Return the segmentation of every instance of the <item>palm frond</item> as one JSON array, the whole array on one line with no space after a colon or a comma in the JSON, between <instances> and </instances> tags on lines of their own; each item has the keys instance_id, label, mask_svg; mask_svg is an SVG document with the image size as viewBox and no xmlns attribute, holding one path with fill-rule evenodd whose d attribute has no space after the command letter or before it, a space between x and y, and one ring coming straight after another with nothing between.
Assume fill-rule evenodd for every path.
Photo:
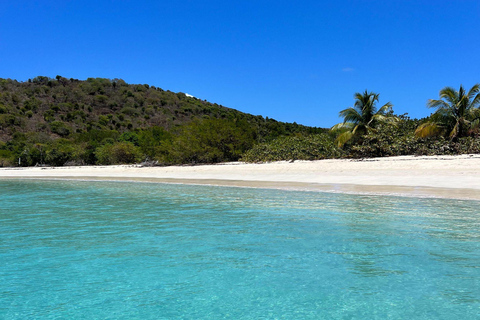
<instances>
[{"instance_id":1,"label":"palm frond","mask_svg":"<svg viewBox=\"0 0 480 320\"><path fill-rule=\"evenodd\" d=\"M352 130L354 126L354 124L349 122L342 122L344 123L339 123L335 125L330 129L333 131L342 130L346 129L347 130Z\"/></svg>"},{"instance_id":2,"label":"palm frond","mask_svg":"<svg viewBox=\"0 0 480 320\"><path fill-rule=\"evenodd\" d=\"M461 123L459 122L457 122L453 128L449 135L450 138L453 138L458 136L461 128Z\"/></svg>"},{"instance_id":3,"label":"palm frond","mask_svg":"<svg viewBox=\"0 0 480 320\"><path fill-rule=\"evenodd\" d=\"M480 119L475 119L477 120L472 121L470 125L471 129L476 130L480 128Z\"/></svg>"},{"instance_id":4,"label":"palm frond","mask_svg":"<svg viewBox=\"0 0 480 320\"><path fill-rule=\"evenodd\" d=\"M448 106L446 107L441 107L439 108L433 113L432 118L433 119L436 121L440 120L441 118L443 122L443 119L451 118L456 119L456 115Z\"/></svg>"},{"instance_id":5,"label":"palm frond","mask_svg":"<svg viewBox=\"0 0 480 320\"><path fill-rule=\"evenodd\" d=\"M474 120L476 119L480 119L480 108L472 108L471 110L470 108L469 114L469 118Z\"/></svg>"},{"instance_id":6,"label":"palm frond","mask_svg":"<svg viewBox=\"0 0 480 320\"><path fill-rule=\"evenodd\" d=\"M445 87L439 92L440 99L444 99L449 103L452 105L456 105L458 101L459 93L458 91L451 87ZM460 87L461 91L463 89L461 85Z\"/></svg>"},{"instance_id":7,"label":"palm frond","mask_svg":"<svg viewBox=\"0 0 480 320\"><path fill-rule=\"evenodd\" d=\"M369 115L371 115L375 113L375 104L378 100L378 94L371 92L369 93L366 89L364 93L355 93L354 96L355 100L354 108L358 110L362 115L365 118L370 119Z\"/></svg>"},{"instance_id":8,"label":"palm frond","mask_svg":"<svg viewBox=\"0 0 480 320\"><path fill-rule=\"evenodd\" d=\"M474 108L478 108L480 105L480 93L479 93L473 97L473 99L470 104L472 109Z\"/></svg>"},{"instance_id":9,"label":"palm frond","mask_svg":"<svg viewBox=\"0 0 480 320\"><path fill-rule=\"evenodd\" d=\"M376 113L378 113L376 114L382 113L384 114L388 112L393 108L393 104L392 104L389 102L388 102L380 108L379 109Z\"/></svg>"},{"instance_id":10,"label":"palm frond","mask_svg":"<svg viewBox=\"0 0 480 320\"><path fill-rule=\"evenodd\" d=\"M366 126L363 124L359 124L354 127L352 131L351 131L354 136L356 135L360 135L364 133L368 130L368 126Z\"/></svg>"},{"instance_id":11,"label":"palm frond","mask_svg":"<svg viewBox=\"0 0 480 320\"><path fill-rule=\"evenodd\" d=\"M368 101L366 100L364 95L360 93L355 93L354 96L355 101L354 106L355 109L360 113L362 113L362 109L363 110L366 103L368 103Z\"/></svg>"},{"instance_id":12,"label":"palm frond","mask_svg":"<svg viewBox=\"0 0 480 320\"><path fill-rule=\"evenodd\" d=\"M339 116L344 118L344 122L348 122L357 123L362 121L362 115L354 108L348 108L341 111L340 110Z\"/></svg>"},{"instance_id":13,"label":"palm frond","mask_svg":"<svg viewBox=\"0 0 480 320\"><path fill-rule=\"evenodd\" d=\"M428 122L420 125L415 131L415 136L422 138L424 138L439 135L442 131L442 127L441 127L436 123L432 122Z\"/></svg>"},{"instance_id":14,"label":"palm frond","mask_svg":"<svg viewBox=\"0 0 480 320\"><path fill-rule=\"evenodd\" d=\"M480 131L480 119L476 119L470 123L470 127L468 131L468 135L472 136L477 135Z\"/></svg>"},{"instance_id":15,"label":"palm frond","mask_svg":"<svg viewBox=\"0 0 480 320\"><path fill-rule=\"evenodd\" d=\"M469 100L473 100L480 92L480 84L475 84L469 91L467 94L467 96Z\"/></svg>"},{"instance_id":16,"label":"palm frond","mask_svg":"<svg viewBox=\"0 0 480 320\"><path fill-rule=\"evenodd\" d=\"M372 119L372 122L381 123L386 123L394 125L397 125L400 120L401 119L395 116L391 116L377 113Z\"/></svg>"},{"instance_id":17,"label":"palm frond","mask_svg":"<svg viewBox=\"0 0 480 320\"><path fill-rule=\"evenodd\" d=\"M374 128L369 126L366 126L368 127L364 127L366 128L366 132L369 133L376 133L379 131Z\"/></svg>"},{"instance_id":18,"label":"palm frond","mask_svg":"<svg viewBox=\"0 0 480 320\"><path fill-rule=\"evenodd\" d=\"M465 95L463 95L458 102L455 109L456 114L458 118L463 117L468 111L470 106L470 102L467 96Z\"/></svg>"},{"instance_id":19,"label":"palm frond","mask_svg":"<svg viewBox=\"0 0 480 320\"><path fill-rule=\"evenodd\" d=\"M450 109L450 105L444 101L443 100L429 99L427 102L427 107L430 108L443 108Z\"/></svg>"},{"instance_id":20,"label":"palm frond","mask_svg":"<svg viewBox=\"0 0 480 320\"><path fill-rule=\"evenodd\" d=\"M335 141L336 141L338 147L343 147L343 145L353 138L353 134L350 130L339 135Z\"/></svg>"},{"instance_id":21,"label":"palm frond","mask_svg":"<svg viewBox=\"0 0 480 320\"><path fill-rule=\"evenodd\" d=\"M368 94L368 93L366 89L364 94L357 92L354 94L354 98L355 100L360 102L364 102L364 98L369 95Z\"/></svg>"}]
</instances>

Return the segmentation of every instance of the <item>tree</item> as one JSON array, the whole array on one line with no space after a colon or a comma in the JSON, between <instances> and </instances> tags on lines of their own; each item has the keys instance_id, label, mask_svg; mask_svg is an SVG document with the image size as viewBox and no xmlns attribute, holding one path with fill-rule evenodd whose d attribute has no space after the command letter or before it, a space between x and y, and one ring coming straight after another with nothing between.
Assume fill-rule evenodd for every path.
<instances>
[{"instance_id":1,"label":"tree","mask_svg":"<svg viewBox=\"0 0 480 320\"><path fill-rule=\"evenodd\" d=\"M465 136L478 129L480 122L480 114L478 106L480 105L480 84L475 84L467 93L461 84L458 91L451 87L446 87L439 91L439 100L432 99L428 100L427 105L430 108L436 108L435 113L431 116L429 121L422 124L416 129L415 134L418 137L427 137L436 135L447 134L452 139Z\"/></svg>"},{"instance_id":2,"label":"tree","mask_svg":"<svg viewBox=\"0 0 480 320\"><path fill-rule=\"evenodd\" d=\"M247 121L232 119L203 119L193 121L189 124L184 126L179 134L174 140L169 154L171 163L215 163L229 161L237 161L245 151L251 148L255 141L255 134L254 130Z\"/></svg>"},{"instance_id":3,"label":"tree","mask_svg":"<svg viewBox=\"0 0 480 320\"><path fill-rule=\"evenodd\" d=\"M355 93L354 98L356 99L354 106L340 111L339 116L344 118L344 121L332 127L332 130L344 130L344 132L339 135L336 140L337 145L341 147L353 138L358 138L370 132L375 132L375 127L380 123L396 123L399 119L391 114L391 110L393 105L389 102L384 105L377 110L376 104L379 99L379 94L366 91L363 93Z\"/></svg>"},{"instance_id":4,"label":"tree","mask_svg":"<svg viewBox=\"0 0 480 320\"><path fill-rule=\"evenodd\" d=\"M95 154L99 163L108 165L117 164L125 164L134 163L138 162L142 160L142 156L138 147L136 147L133 143L129 142L122 141L111 144L107 144L99 147L95 150Z\"/></svg>"}]
</instances>

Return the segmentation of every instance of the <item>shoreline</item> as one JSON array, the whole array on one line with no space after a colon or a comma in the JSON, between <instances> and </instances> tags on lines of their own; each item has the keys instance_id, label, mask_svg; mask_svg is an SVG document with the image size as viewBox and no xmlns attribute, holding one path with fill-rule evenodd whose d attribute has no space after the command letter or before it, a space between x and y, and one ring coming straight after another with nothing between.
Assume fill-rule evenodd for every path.
<instances>
[{"instance_id":1,"label":"shoreline","mask_svg":"<svg viewBox=\"0 0 480 320\"><path fill-rule=\"evenodd\" d=\"M239 162L207 165L158 167L144 167L137 165L55 167L0 168L0 179L30 179L104 181L119 181L205 185L280 189L284 190L307 191L371 195L384 195L429 198L438 198L472 200L480 201L480 154L473 155L447 156L424 156L420 157L408 156L360 159L359 160L343 159L288 162L284 161L258 164L243 163Z\"/></svg>"}]
</instances>

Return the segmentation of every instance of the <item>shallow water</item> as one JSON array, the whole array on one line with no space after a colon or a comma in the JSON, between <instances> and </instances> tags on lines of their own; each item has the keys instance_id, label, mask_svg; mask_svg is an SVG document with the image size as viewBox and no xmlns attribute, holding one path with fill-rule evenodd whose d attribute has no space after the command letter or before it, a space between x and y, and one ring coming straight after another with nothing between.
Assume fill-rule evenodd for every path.
<instances>
[{"instance_id":1,"label":"shallow water","mask_svg":"<svg viewBox=\"0 0 480 320\"><path fill-rule=\"evenodd\" d=\"M0 181L0 319L352 319L478 319L480 315L480 202L450 200L350 195L257 189L138 183L60 181Z\"/></svg>"}]
</instances>

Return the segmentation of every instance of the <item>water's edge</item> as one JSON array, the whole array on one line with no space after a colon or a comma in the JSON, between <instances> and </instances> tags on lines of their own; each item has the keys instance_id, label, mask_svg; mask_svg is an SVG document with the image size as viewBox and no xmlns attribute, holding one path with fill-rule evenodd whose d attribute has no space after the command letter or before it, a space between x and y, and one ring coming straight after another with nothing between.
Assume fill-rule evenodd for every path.
<instances>
[{"instance_id":1,"label":"water's edge","mask_svg":"<svg viewBox=\"0 0 480 320\"><path fill-rule=\"evenodd\" d=\"M463 188L439 188L419 186L377 185L341 184L296 182L286 181L269 181L235 180L211 179L192 179L170 178L123 177L73 176L56 177L46 176L37 176L33 177L25 176L16 176L14 177L0 177L0 180L54 180L69 181L73 180L86 181L107 181L130 182L159 183L175 184L198 185L250 188L260 188L297 191L310 191L330 193L355 194L364 195L378 195L407 197L420 198L434 198L460 200L467 200L480 201L480 194L477 189Z\"/></svg>"}]
</instances>

